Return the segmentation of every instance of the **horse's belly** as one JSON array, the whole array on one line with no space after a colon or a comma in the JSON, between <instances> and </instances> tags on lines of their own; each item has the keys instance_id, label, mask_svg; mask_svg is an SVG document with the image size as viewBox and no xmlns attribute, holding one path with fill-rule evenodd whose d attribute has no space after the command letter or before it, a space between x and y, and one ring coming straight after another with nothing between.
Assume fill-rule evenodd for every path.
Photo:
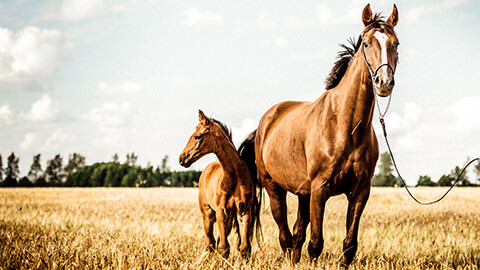
<instances>
[{"instance_id":1,"label":"horse's belly","mask_svg":"<svg viewBox=\"0 0 480 270\"><path fill-rule=\"evenodd\" d=\"M271 177L273 181L279 185L284 189L295 194L306 195L310 193L310 180L307 176L307 172L305 156L302 144L297 143L294 139L286 138L282 140L267 140L264 149L269 149L263 153L263 159L266 170Z\"/></svg>"}]
</instances>

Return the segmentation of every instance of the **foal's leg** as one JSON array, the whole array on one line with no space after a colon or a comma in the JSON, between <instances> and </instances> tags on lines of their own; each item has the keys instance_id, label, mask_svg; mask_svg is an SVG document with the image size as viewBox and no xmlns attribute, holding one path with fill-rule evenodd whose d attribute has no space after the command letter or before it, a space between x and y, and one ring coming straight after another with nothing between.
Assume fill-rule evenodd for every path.
<instances>
[{"instance_id":1,"label":"foal's leg","mask_svg":"<svg viewBox=\"0 0 480 270\"><path fill-rule=\"evenodd\" d=\"M264 187L269 195L271 212L277 225L279 228L279 239L281 246L282 250L289 255L291 251L292 247L292 236L290 231L288 227L287 216L286 191L277 184L273 182L270 177L270 179L265 179L261 183L265 183Z\"/></svg>"},{"instance_id":2,"label":"foal's leg","mask_svg":"<svg viewBox=\"0 0 480 270\"><path fill-rule=\"evenodd\" d=\"M364 208L369 197L370 189L369 186L362 189L357 196L349 197L348 201L347 223L346 225L347 233L343 243L344 264L348 265L352 262L357 249L358 244L357 240L358 234L359 222Z\"/></svg>"},{"instance_id":3,"label":"foal's leg","mask_svg":"<svg viewBox=\"0 0 480 270\"><path fill-rule=\"evenodd\" d=\"M306 229L310 220L310 197L304 197L298 196L298 206L297 219L293 231L293 254L292 263L296 263L300 260L301 256L301 252L303 244L305 241L306 233Z\"/></svg>"},{"instance_id":4,"label":"foal's leg","mask_svg":"<svg viewBox=\"0 0 480 270\"><path fill-rule=\"evenodd\" d=\"M312 186L310 207L311 229L311 235L310 240L308 246L308 251L311 261L314 261L321 253L323 249L324 240L323 239L323 221L325 206L326 202L330 196L330 193L327 186L322 185L321 181L313 181Z\"/></svg>"},{"instance_id":5,"label":"foal's leg","mask_svg":"<svg viewBox=\"0 0 480 270\"><path fill-rule=\"evenodd\" d=\"M232 228L232 217L230 211L224 208L218 208L216 212L216 216L219 230L219 237L218 252L225 258L229 256L230 248L230 246L228 242L228 236Z\"/></svg>"},{"instance_id":6,"label":"foal's leg","mask_svg":"<svg viewBox=\"0 0 480 270\"><path fill-rule=\"evenodd\" d=\"M251 208L240 218L242 219L241 228L241 237L240 252L243 258L245 259L249 257L251 252L251 234L253 233L251 229L252 216L251 215Z\"/></svg>"},{"instance_id":7,"label":"foal's leg","mask_svg":"<svg viewBox=\"0 0 480 270\"><path fill-rule=\"evenodd\" d=\"M201 211L203 219L203 225L206 236L206 250L208 251L212 251L215 247L215 241L213 233L215 220L215 212L210 206L206 205L202 205L201 207L202 207Z\"/></svg>"}]
</instances>

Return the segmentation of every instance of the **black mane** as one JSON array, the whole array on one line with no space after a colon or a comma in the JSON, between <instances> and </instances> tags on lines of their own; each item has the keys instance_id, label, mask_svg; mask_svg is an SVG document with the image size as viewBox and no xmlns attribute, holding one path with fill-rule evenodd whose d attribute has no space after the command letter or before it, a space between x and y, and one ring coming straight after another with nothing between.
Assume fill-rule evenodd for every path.
<instances>
[{"instance_id":1,"label":"black mane","mask_svg":"<svg viewBox=\"0 0 480 270\"><path fill-rule=\"evenodd\" d=\"M230 128L229 128L224 124L218 120L217 120L213 118L211 118L212 121L218 124L219 124L219 125L222 129L227 138L233 143L232 137L232 133Z\"/></svg>"},{"instance_id":2,"label":"black mane","mask_svg":"<svg viewBox=\"0 0 480 270\"><path fill-rule=\"evenodd\" d=\"M338 60L335 62L333 67L329 75L326 80L326 90L331 89L338 85L345 73L347 69L350 62L360 47L361 43L361 37L360 35L356 41L355 38L348 38L348 42L350 46L343 44L339 44L344 50L338 52L338 57L337 55Z\"/></svg>"},{"instance_id":3,"label":"black mane","mask_svg":"<svg viewBox=\"0 0 480 270\"><path fill-rule=\"evenodd\" d=\"M356 53L360 48L362 40L362 35L360 35L356 41L355 38L348 39L348 45L342 44L339 45L344 49L338 52L337 60L334 65L330 73L325 82L326 84L326 90L332 89L337 86L345 74L349 64L353 58ZM385 22L383 17L380 13L376 13L373 17L371 21L365 26L364 33L365 33L372 29L382 29L388 32L394 32L393 27L389 22Z\"/></svg>"}]
</instances>

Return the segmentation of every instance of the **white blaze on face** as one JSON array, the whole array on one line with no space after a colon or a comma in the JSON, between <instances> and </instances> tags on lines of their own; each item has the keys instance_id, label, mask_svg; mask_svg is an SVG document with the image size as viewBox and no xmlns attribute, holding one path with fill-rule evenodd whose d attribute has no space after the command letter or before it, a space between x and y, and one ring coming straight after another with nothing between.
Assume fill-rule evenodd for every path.
<instances>
[{"instance_id":1,"label":"white blaze on face","mask_svg":"<svg viewBox=\"0 0 480 270\"><path fill-rule=\"evenodd\" d=\"M388 39L388 36L385 34L378 31L376 32L375 32L374 36L378 41L380 45L381 49L381 65L386 64L388 64L387 52L387 48L386 43ZM383 77L386 77L387 75L387 66L382 66L383 73Z\"/></svg>"}]
</instances>

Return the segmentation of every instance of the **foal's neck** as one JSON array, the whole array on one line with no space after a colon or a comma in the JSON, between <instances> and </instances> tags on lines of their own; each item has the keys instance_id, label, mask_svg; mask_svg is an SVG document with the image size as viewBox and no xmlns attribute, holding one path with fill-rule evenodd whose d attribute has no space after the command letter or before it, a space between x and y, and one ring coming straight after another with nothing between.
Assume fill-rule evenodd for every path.
<instances>
[{"instance_id":1,"label":"foal's neck","mask_svg":"<svg viewBox=\"0 0 480 270\"><path fill-rule=\"evenodd\" d=\"M242 161L235 147L232 142L226 139L224 141L223 139L218 142L219 146L217 151L215 153L224 171L225 175L229 175L229 178L234 178L231 180L236 180L239 170L241 170L241 165Z\"/></svg>"}]
</instances>

